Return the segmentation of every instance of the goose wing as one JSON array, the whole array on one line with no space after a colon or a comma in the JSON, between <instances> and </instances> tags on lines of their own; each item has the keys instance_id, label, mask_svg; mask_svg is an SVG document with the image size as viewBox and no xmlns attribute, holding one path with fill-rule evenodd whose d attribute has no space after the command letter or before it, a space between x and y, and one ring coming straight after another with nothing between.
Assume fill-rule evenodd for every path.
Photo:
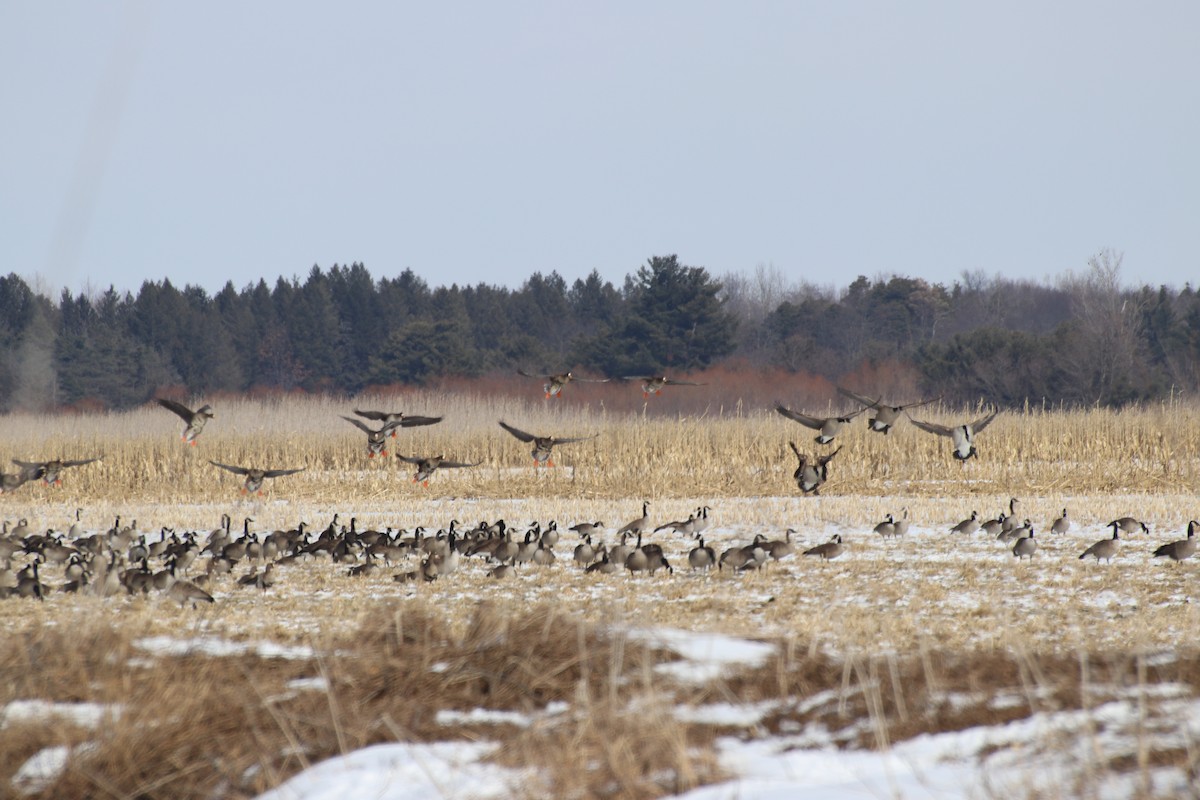
<instances>
[{"instance_id":1,"label":"goose wing","mask_svg":"<svg viewBox=\"0 0 1200 800\"><path fill-rule=\"evenodd\" d=\"M212 465L239 475L248 475L251 470L247 468L239 466L223 464L221 463L209 460Z\"/></svg>"},{"instance_id":2,"label":"goose wing","mask_svg":"<svg viewBox=\"0 0 1200 800\"><path fill-rule=\"evenodd\" d=\"M866 408L875 409L882 407L881 398L873 400L863 395L858 394L842 387L837 387L837 391L844 396L862 405Z\"/></svg>"},{"instance_id":3,"label":"goose wing","mask_svg":"<svg viewBox=\"0 0 1200 800\"><path fill-rule=\"evenodd\" d=\"M505 430L518 439L525 442L531 442L538 437L533 435L508 424L501 419L498 424Z\"/></svg>"},{"instance_id":4,"label":"goose wing","mask_svg":"<svg viewBox=\"0 0 1200 800\"><path fill-rule=\"evenodd\" d=\"M349 422L354 425L362 431L368 434L373 434L382 432L384 431L376 431L371 428L360 420L351 417L343 416L341 418Z\"/></svg>"},{"instance_id":5,"label":"goose wing","mask_svg":"<svg viewBox=\"0 0 1200 800\"><path fill-rule=\"evenodd\" d=\"M413 416L405 416L396 423L401 427L411 427L432 425L442 421L445 417Z\"/></svg>"},{"instance_id":6,"label":"goose wing","mask_svg":"<svg viewBox=\"0 0 1200 800\"><path fill-rule=\"evenodd\" d=\"M938 435L953 437L955 429L949 426L919 420L909 417L912 424L921 430Z\"/></svg>"},{"instance_id":7,"label":"goose wing","mask_svg":"<svg viewBox=\"0 0 1200 800\"><path fill-rule=\"evenodd\" d=\"M970 423L969 426L973 433L979 433L991 423L995 419L998 414L998 410L992 410L991 412Z\"/></svg>"},{"instance_id":8,"label":"goose wing","mask_svg":"<svg viewBox=\"0 0 1200 800\"><path fill-rule=\"evenodd\" d=\"M354 409L353 413L364 418L377 421L383 421L387 419L389 415L388 412L373 410L364 410Z\"/></svg>"},{"instance_id":9,"label":"goose wing","mask_svg":"<svg viewBox=\"0 0 1200 800\"><path fill-rule=\"evenodd\" d=\"M176 401L166 398L156 398L157 403L176 414L190 424L194 416L194 412L186 406Z\"/></svg>"},{"instance_id":10,"label":"goose wing","mask_svg":"<svg viewBox=\"0 0 1200 800\"><path fill-rule=\"evenodd\" d=\"M483 462L464 462L441 460L438 464L438 468L467 468L477 466Z\"/></svg>"},{"instance_id":11,"label":"goose wing","mask_svg":"<svg viewBox=\"0 0 1200 800\"><path fill-rule=\"evenodd\" d=\"M554 445L558 445L584 441L597 438L599 434L594 434L590 436L556 438L558 437L550 437Z\"/></svg>"},{"instance_id":12,"label":"goose wing","mask_svg":"<svg viewBox=\"0 0 1200 800\"><path fill-rule=\"evenodd\" d=\"M273 478L297 473L302 471L306 468L293 468L291 469L272 469L263 471L263 478Z\"/></svg>"},{"instance_id":13,"label":"goose wing","mask_svg":"<svg viewBox=\"0 0 1200 800\"><path fill-rule=\"evenodd\" d=\"M97 457L87 459L65 460L61 462L61 467L66 468L84 465L101 460L103 456Z\"/></svg>"},{"instance_id":14,"label":"goose wing","mask_svg":"<svg viewBox=\"0 0 1200 800\"><path fill-rule=\"evenodd\" d=\"M825 423L825 419L812 416L790 409L777 402L774 409L780 414L805 426L819 431Z\"/></svg>"}]
</instances>

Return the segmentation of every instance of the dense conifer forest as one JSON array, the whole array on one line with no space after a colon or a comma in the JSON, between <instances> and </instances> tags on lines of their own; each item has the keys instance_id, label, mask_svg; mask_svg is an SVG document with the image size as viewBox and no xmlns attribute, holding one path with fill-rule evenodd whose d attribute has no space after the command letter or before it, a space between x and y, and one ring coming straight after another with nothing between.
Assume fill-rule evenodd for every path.
<instances>
[{"instance_id":1,"label":"dense conifer forest","mask_svg":"<svg viewBox=\"0 0 1200 800\"><path fill-rule=\"evenodd\" d=\"M569 284L555 272L532 274L518 289L486 284L433 286L409 269L395 277L375 278L364 265L313 267L304 278L224 286L214 297L198 286L176 286L169 280L144 283L136 293L108 290L44 296L16 274L0 277L0 410L119 409L140 404L165 391L181 394L309 392L352 394L371 387L426 385L449 377L486 380L490 376L575 369L595 377L767 370L838 382L851 375L902 373L919 389L951 401L1014 407L1029 404L1117 406L1195 394L1200 387L1200 298L1193 287L1125 287L1120 280L1120 255L1103 250L1081 271L1040 283L967 273L949 285L902 276L858 277L844 288L791 280L769 267L717 277L672 255L651 258L617 286L595 273Z\"/></svg>"}]
</instances>

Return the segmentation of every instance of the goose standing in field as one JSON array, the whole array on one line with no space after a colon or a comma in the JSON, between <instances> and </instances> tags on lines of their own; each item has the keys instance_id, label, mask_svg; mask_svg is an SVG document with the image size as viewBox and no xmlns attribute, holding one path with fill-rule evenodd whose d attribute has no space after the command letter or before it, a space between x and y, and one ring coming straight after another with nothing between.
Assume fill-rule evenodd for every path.
<instances>
[{"instance_id":1,"label":"goose standing in field","mask_svg":"<svg viewBox=\"0 0 1200 800\"><path fill-rule=\"evenodd\" d=\"M462 462L447 460L444 455L424 457L396 454L396 459L417 465L417 470L413 479L414 483L421 483L428 488L430 478L438 469L467 468L478 466L481 462Z\"/></svg>"},{"instance_id":2,"label":"goose standing in field","mask_svg":"<svg viewBox=\"0 0 1200 800\"><path fill-rule=\"evenodd\" d=\"M886 515L885 519L874 526L873 532L884 538L888 538L895 535L895 522L893 514L890 513Z\"/></svg>"},{"instance_id":3,"label":"goose standing in field","mask_svg":"<svg viewBox=\"0 0 1200 800\"><path fill-rule=\"evenodd\" d=\"M697 517L695 511L685 520L677 520L669 522L659 526L654 529L654 533L669 529L674 530L675 532L690 536L696 533L695 525Z\"/></svg>"},{"instance_id":4,"label":"goose standing in field","mask_svg":"<svg viewBox=\"0 0 1200 800\"><path fill-rule=\"evenodd\" d=\"M84 465L101 460L103 456L93 458L72 460L57 459L43 462L29 462L13 459L13 463L33 473L41 472L41 477L48 486L62 486L61 472L67 468Z\"/></svg>"},{"instance_id":5,"label":"goose standing in field","mask_svg":"<svg viewBox=\"0 0 1200 800\"><path fill-rule=\"evenodd\" d=\"M689 381L676 380L664 376L624 376L622 380L642 383L643 398L649 398L652 394L658 397L666 386L702 386L706 384Z\"/></svg>"},{"instance_id":6,"label":"goose standing in field","mask_svg":"<svg viewBox=\"0 0 1200 800\"><path fill-rule=\"evenodd\" d=\"M901 518L894 521L893 537L898 538L905 536L908 531L910 523L909 514L909 510L906 506L901 508Z\"/></svg>"},{"instance_id":7,"label":"goose standing in field","mask_svg":"<svg viewBox=\"0 0 1200 800\"><path fill-rule=\"evenodd\" d=\"M599 434L594 434L590 436L560 438L553 436L537 436L526 432L500 420L499 425L503 429L519 440L528 443L533 443L534 447L531 453L536 466L544 466L553 467L552 450L557 445L573 443L597 438Z\"/></svg>"},{"instance_id":8,"label":"goose standing in field","mask_svg":"<svg viewBox=\"0 0 1200 800\"><path fill-rule=\"evenodd\" d=\"M399 412L386 412L382 411L353 409L353 413L366 419L382 423L383 428L389 430L391 438L396 438L398 428L403 428L432 425L442 421L444 417L436 417L409 415Z\"/></svg>"},{"instance_id":9,"label":"goose standing in field","mask_svg":"<svg viewBox=\"0 0 1200 800\"><path fill-rule=\"evenodd\" d=\"M914 419L910 416L911 423L920 429L930 433L951 438L953 445L953 456L964 464L972 457L978 457L974 441L975 436L980 433L996 418L998 411L994 410L971 422L955 426L948 426Z\"/></svg>"},{"instance_id":10,"label":"goose standing in field","mask_svg":"<svg viewBox=\"0 0 1200 800\"><path fill-rule=\"evenodd\" d=\"M688 552L688 560L690 567L694 570L698 569L705 570L710 569L716 562L716 557L714 549L706 544L702 535L697 535L698 544Z\"/></svg>"},{"instance_id":11,"label":"goose standing in field","mask_svg":"<svg viewBox=\"0 0 1200 800\"><path fill-rule=\"evenodd\" d=\"M591 535L596 536L601 535L606 524L602 521L595 521L593 522L587 522L579 523L568 528L570 530L577 533L581 537L585 537Z\"/></svg>"},{"instance_id":12,"label":"goose standing in field","mask_svg":"<svg viewBox=\"0 0 1200 800\"><path fill-rule=\"evenodd\" d=\"M1078 558L1082 560L1090 555L1094 557L1098 563L1102 558L1110 563L1118 548L1119 538L1119 529L1115 527L1111 538L1098 541L1086 549Z\"/></svg>"},{"instance_id":13,"label":"goose standing in field","mask_svg":"<svg viewBox=\"0 0 1200 800\"><path fill-rule=\"evenodd\" d=\"M1153 557L1166 557L1178 563L1193 556L1197 549L1196 529L1200 524L1195 520L1188 522L1186 539L1174 541L1159 547L1153 553Z\"/></svg>"},{"instance_id":14,"label":"goose standing in field","mask_svg":"<svg viewBox=\"0 0 1200 800\"><path fill-rule=\"evenodd\" d=\"M544 380L545 399L560 398L562 391L569 382L592 382L599 383L608 382L609 379L596 379L575 377L571 371L553 374L537 374L518 369L518 374L527 377Z\"/></svg>"},{"instance_id":15,"label":"goose standing in field","mask_svg":"<svg viewBox=\"0 0 1200 800\"><path fill-rule=\"evenodd\" d=\"M193 411L179 402L166 398L156 398L158 404L174 413L184 420L186 425L180 439L193 446L197 445L196 440L204 430L206 424L210 419L215 417L215 413L208 403Z\"/></svg>"},{"instance_id":16,"label":"goose standing in field","mask_svg":"<svg viewBox=\"0 0 1200 800\"><path fill-rule=\"evenodd\" d=\"M978 512L973 510L969 518L964 519L955 525L950 529L950 533L970 535L976 532L980 527L978 520Z\"/></svg>"},{"instance_id":17,"label":"goose standing in field","mask_svg":"<svg viewBox=\"0 0 1200 800\"><path fill-rule=\"evenodd\" d=\"M830 541L825 543L808 549L802 553L806 556L816 556L826 560L830 560L839 556L844 550L843 540L841 534L834 534Z\"/></svg>"},{"instance_id":18,"label":"goose standing in field","mask_svg":"<svg viewBox=\"0 0 1200 800\"><path fill-rule=\"evenodd\" d=\"M648 512L650 501L647 500L643 502L643 512L642 516L627 523L615 532L620 537L625 534L641 536L643 533L650 532L651 523Z\"/></svg>"},{"instance_id":19,"label":"goose standing in field","mask_svg":"<svg viewBox=\"0 0 1200 800\"><path fill-rule=\"evenodd\" d=\"M265 479L289 475L301 472L305 468L283 469L262 469L228 465L209 460L209 464L239 475L246 476L242 489L243 493L262 495L261 490Z\"/></svg>"},{"instance_id":20,"label":"goose standing in field","mask_svg":"<svg viewBox=\"0 0 1200 800\"><path fill-rule=\"evenodd\" d=\"M1034 531L1031 526L1028 531L1028 535L1017 539L1012 548L1012 554L1020 560L1027 557L1031 560L1037 549L1037 544Z\"/></svg>"},{"instance_id":21,"label":"goose standing in field","mask_svg":"<svg viewBox=\"0 0 1200 800\"><path fill-rule=\"evenodd\" d=\"M359 420L352 417L342 416L342 419L346 420L367 434L367 443L368 457L373 458L377 455L383 457L387 456L386 445L386 439L396 426L391 423L384 423L380 429L376 430Z\"/></svg>"},{"instance_id":22,"label":"goose standing in field","mask_svg":"<svg viewBox=\"0 0 1200 800\"><path fill-rule=\"evenodd\" d=\"M1119 527L1121 532L1131 534L1139 532L1149 533L1148 526L1143 522L1132 517L1126 516L1112 521L1105 527L1110 527L1114 529L1114 534Z\"/></svg>"},{"instance_id":23,"label":"goose standing in field","mask_svg":"<svg viewBox=\"0 0 1200 800\"><path fill-rule=\"evenodd\" d=\"M867 409L875 410L875 417L868 419L868 426L871 431L887 434L903 412L908 409L927 405L941 399L940 397L894 406L883 403L881 398L874 400L841 387L837 387L837 391L843 395L861 404Z\"/></svg>"},{"instance_id":24,"label":"goose standing in field","mask_svg":"<svg viewBox=\"0 0 1200 800\"><path fill-rule=\"evenodd\" d=\"M802 453L792 441L788 443L797 457L799 464L793 475L795 482L804 494L819 495L819 489L827 481L828 471L828 463L840 452L841 446L828 454L812 459L806 454Z\"/></svg>"},{"instance_id":25,"label":"goose standing in field","mask_svg":"<svg viewBox=\"0 0 1200 800\"><path fill-rule=\"evenodd\" d=\"M1068 532L1072 523L1068 517L1068 509L1063 507L1061 515L1053 521L1050 527L1051 533L1058 534L1064 534Z\"/></svg>"},{"instance_id":26,"label":"goose standing in field","mask_svg":"<svg viewBox=\"0 0 1200 800\"><path fill-rule=\"evenodd\" d=\"M813 440L820 444L826 444L832 441L842 428L866 409L862 409L843 416L827 417L816 417L789 408L777 402L774 409L781 415L807 427L818 431L818 435Z\"/></svg>"}]
</instances>

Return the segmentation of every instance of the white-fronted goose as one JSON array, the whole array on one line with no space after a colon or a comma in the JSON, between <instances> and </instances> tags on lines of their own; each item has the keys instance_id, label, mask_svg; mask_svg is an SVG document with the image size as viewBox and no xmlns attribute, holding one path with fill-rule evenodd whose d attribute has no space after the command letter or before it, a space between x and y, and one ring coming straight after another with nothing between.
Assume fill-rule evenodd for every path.
<instances>
[{"instance_id":1,"label":"white-fronted goose","mask_svg":"<svg viewBox=\"0 0 1200 800\"><path fill-rule=\"evenodd\" d=\"M537 374L518 369L517 371L520 375L546 381L544 382L545 399L559 398L564 387L570 382L608 382L609 379L596 379L576 377L569 371L563 373L549 374Z\"/></svg>"},{"instance_id":2,"label":"white-fronted goose","mask_svg":"<svg viewBox=\"0 0 1200 800\"><path fill-rule=\"evenodd\" d=\"M166 398L156 398L157 402L163 407L173 412L185 421L186 425L181 437L182 440L193 446L197 445L196 440L203 431L208 420L215 417L215 413L207 403L194 411L179 402Z\"/></svg>"},{"instance_id":3,"label":"white-fronted goose","mask_svg":"<svg viewBox=\"0 0 1200 800\"><path fill-rule=\"evenodd\" d=\"M478 466L481 462L459 462L446 459L444 455L421 457L396 454L396 459L417 465L417 470L413 479L414 484L420 482L427 488L430 477L439 469L467 468Z\"/></svg>"},{"instance_id":4,"label":"white-fronted goose","mask_svg":"<svg viewBox=\"0 0 1200 800\"><path fill-rule=\"evenodd\" d=\"M367 443L368 457L373 459L376 455L387 456L386 447L386 438L392 431L394 427L391 423L386 423L378 430L373 429L361 421L352 417L342 416L342 418L354 425L367 435Z\"/></svg>"},{"instance_id":5,"label":"white-fronted goose","mask_svg":"<svg viewBox=\"0 0 1200 800\"><path fill-rule=\"evenodd\" d=\"M817 417L793 410L777 402L774 409L781 415L807 427L818 431L818 435L813 440L820 444L826 444L832 441L842 428L866 409L862 409L843 416L827 417Z\"/></svg>"},{"instance_id":6,"label":"white-fronted goose","mask_svg":"<svg viewBox=\"0 0 1200 800\"><path fill-rule=\"evenodd\" d=\"M652 395L658 396L666 386L701 386L706 384L689 381L676 380L664 376L624 376L622 380L641 383L644 399Z\"/></svg>"},{"instance_id":7,"label":"white-fronted goose","mask_svg":"<svg viewBox=\"0 0 1200 800\"><path fill-rule=\"evenodd\" d=\"M61 473L67 468L84 465L101 460L103 456L93 458L72 460L58 459L41 462L29 462L13 459L13 463L34 474L40 473L41 477L48 486L62 486Z\"/></svg>"},{"instance_id":8,"label":"white-fronted goose","mask_svg":"<svg viewBox=\"0 0 1200 800\"><path fill-rule=\"evenodd\" d=\"M918 420L909 417L913 424L920 429L930 433L951 438L953 445L953 457L965 464L970 457L978 457L974 441L975 436L980 433L996 418L998 411L994 410L971 422L955 426L950 426Z\"/></svg>"},{"instance_id":9,"label":"white-fronted goose","mask_svg":"<svg viewBox=\"0 0 1200 800\"><path fill-rule=\"evenodd\" d=\"M373 410L365 410L353 409L353 413L364 418L382 423L383 428L390 431L390 435L393 439L397 436L396 429L401 428L432 425L442 421L444 417L438 417L407 415L401 412L389 412Z\"/></svg>"},{"instance_id":10,"label":"white-fronted goose","mask_svg":"<svg viewBox=\"0 0 1200 800\"><path fill-rule=\"evenodd\" d=\"M262 494L261 490L265 479L289 475L303 471L304 468L284 469L265 469L251 468L224 464L210 460L209 464L239 475L246 476L242 489L243 493L252 493Z\"/></svg>"},{"instance_id":11,"label":"white-fronted goose","mask_svg":"<svg viewBox=\"0 0 1200 800\"><path fill-rule=\"evenodd\" d=\"M1187 538L1159 546L1153 553L1153 557L1166 557L1177 562L1185 560L1193 556L1197 549L1196 529L1200 524L1194 519L1187 524Z\"/></svg>"},{"instance_id":12,"label":"white-fronted goose","mask_svg":"<svg viewBox=\"0 0 1200 800\"><path fill-rule=\"evenodd\" d=\"M841 387L837 387L838 392L870 409L875 410L875 417L868 419L869 430L882 433L886 435L903 412L910 408L923 406L938 401L940 397L899 405L889 405L882 402L882 398L874 400Z\"/></svg>"},{"instance_id":13,"label":"white-fronted goose","mask_svg":"<svg viewBox=\"0 0 1200 800\"><path fill-rule=\"evenodd\" d=\"M531 453L536 466L544 466L553 467L552 450L557 445L573 443L597 438L599 434L594 434L590 436L574 437L537 436L526 432L500 420L499 425L503 429L519 440L528 443L533 443L534 447Z\"/></svg>"}]
</instances>

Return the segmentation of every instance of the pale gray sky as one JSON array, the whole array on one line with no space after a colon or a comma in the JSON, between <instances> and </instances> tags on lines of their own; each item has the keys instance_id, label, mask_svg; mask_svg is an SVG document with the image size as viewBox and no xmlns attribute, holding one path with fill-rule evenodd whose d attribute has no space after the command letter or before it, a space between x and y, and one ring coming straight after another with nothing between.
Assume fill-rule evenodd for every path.
<instances>
[{"instance_id":1,"label":"pale gray sky","mask_svg":"<svg viewBox=\"0 0 1200 800\"><path fill-rule=\"evenodd\" d=\"M1198 283L1200 252L1200 2L684 2L342 3L312 2L107 3L11 0L0 6L0 274L41 275L48 286L136 288L147 279L199 284L210 290L360 261L378 278L411 268L432 284L520 283L533 272L557 270L570 281L595 269L616 282L658 253L721 274L770 264L792 278L843 286L856 276L895 273L949 283L966 270L1040 279L1079 269L1102 247L1123 252L1125 282Z\"/></svg>"}]
</instances>

